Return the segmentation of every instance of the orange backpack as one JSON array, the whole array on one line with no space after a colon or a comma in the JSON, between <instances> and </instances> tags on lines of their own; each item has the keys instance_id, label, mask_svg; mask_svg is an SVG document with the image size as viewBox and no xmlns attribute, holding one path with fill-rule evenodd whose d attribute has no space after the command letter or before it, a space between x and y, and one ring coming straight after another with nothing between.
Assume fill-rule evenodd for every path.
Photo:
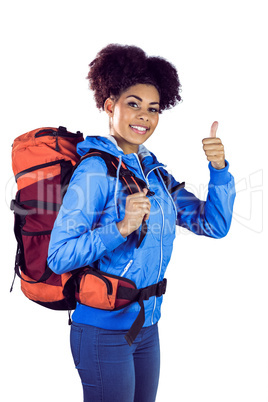
<instances>
[{"instance_id":1,"label":"orange backpack","mask_svg":"<svg viewBox=\"0 0 268 402\"><path fill-rule=\"evenodd\" d=\"M11 208L14 212L15 219L14 230L17 243L17 249L15 265L15 272L21 279L21 288L24 294L31 300L50 308L62 310L75 308L74 300L66 298L63 294L63 289L68 281L72 276L71 272L58 276L48 268L46 263L48 247L52 228L62 202L63 193L68 185L74 167L80 158L76 151L77 144L83 140L83 134L79 132L75 134L67 131L65 127L53 128L46 127L30 131L16 138L12 147L12 166L18 188L15 199L11 203Z\"/></svg>"},{"instance_id":2,"label":"orange backpack","mask_svg":"<svg viewBox=\"0 0 268 402\"><path fill-rule=\"evenodd\" d=\"M83 134L79 132L75 133L68 132L65 127L56 128L46 127L30 131L15 139L12 149L12 166L18 188L15 199L11 203L11 208L14 212L14 231L17 242L17 248L14 279L10 290L11 292L16 275L21 278L21 288L26 297L43 306L56 310L73 310L78 302L98 309L111 310L121 309L133 302L138 302L141 307L140 313L126 336L129 345L133 342L144 322L144 308L143 301L152 296L160 296L165 293L166 280L142 289L137 289L135 283L126 278L114 276L90 267L81 267L75 270L59 275L54 273L47 265L47 258L50 235L73 171L85 157L99 156L105 161L109 175L116 177L119 167L119 177L129 195L143 189L147 185L126 168L123 162L119 165L119 159L108 153L93 149L81 158L76 151L77 144L83 140ZM136 248L140 246L147 230L146 222L143 222Z\"/></svg>"}]
</instances>

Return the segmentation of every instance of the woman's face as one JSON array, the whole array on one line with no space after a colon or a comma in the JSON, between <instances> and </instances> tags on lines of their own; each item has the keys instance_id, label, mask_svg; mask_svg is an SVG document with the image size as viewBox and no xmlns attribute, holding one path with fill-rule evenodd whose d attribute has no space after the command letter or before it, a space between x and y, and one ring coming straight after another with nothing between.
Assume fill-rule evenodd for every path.
<instances>
[{"instance_id":1,"label":"woman's face","mask_svg":"<svg viewBox=\"0 0 268 402\"><path fill-rule=\"evenodd\" d=\"M125 154L133 153L137 153L139 145L144 143L153 133L158 123L159 118L160 100L159 92L153 85L137 84L124 91L116 102L113 98L108 98L105 103L105 110L110 117L110 134L115 137L119 146L121 147Z\"/></svg>"}]
</instances>

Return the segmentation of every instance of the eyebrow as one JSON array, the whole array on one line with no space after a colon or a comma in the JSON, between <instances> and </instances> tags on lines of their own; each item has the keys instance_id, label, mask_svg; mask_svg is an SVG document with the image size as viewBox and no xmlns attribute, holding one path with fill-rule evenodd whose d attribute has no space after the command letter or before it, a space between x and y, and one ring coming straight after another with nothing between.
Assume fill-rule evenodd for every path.
<instances>
[{"instance_id":1,"label":"eyebrow","mask_svg":"<svg viewBox=\"0 0 268 402\"><path fill-rule=\"evenodd\" d=\"M142 98L139 97L135 95L130 95L126 98L133 97L142 102ZM159 105L159 102L151 102L149 103L150 105L157 104Z\"/></svg>"}]
</instances>

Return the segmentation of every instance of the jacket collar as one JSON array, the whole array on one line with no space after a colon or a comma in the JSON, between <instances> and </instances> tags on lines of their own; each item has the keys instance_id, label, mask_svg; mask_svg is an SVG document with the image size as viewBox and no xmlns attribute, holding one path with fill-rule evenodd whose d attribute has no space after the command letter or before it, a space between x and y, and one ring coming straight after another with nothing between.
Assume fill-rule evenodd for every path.
<instances>
[{"instance_id":1,"label":"jacket collar","mask_svg":"<svg viewBox=\"0 0 268 402\"><path fill-rule=\"evenodd\" d=\"M147 156L149 156L150 158L151 154L150 151L143 145L139 145L138 152L137 154L140 160L141 160ZM117 147L117 149L123 153L124 153L122 149L118 146L116 139L112 136L110 134L107 138Z\"/></svg>"},{"instance_id":2,"label":"jacket collar","mask_svg":"<svg viewBox=\"0 0 268 402\"><path fill-rule=\"evenodd\" d=\"M139 160L142 166L145 175L151 170L157 167L165 166L161 163L159 163L154 154L149 151L144 145L140 145L138 151L138 155L130 154L125 155L122 149L118 145L115 138L109 135L108 137L98 136L87 136L85 140L77 144L77 151L79 155L83 156L92 148L105 151L112 154L117 157L120 157L125 164L130 168L134 169L138 162L137 159L137 155Z\"/></svg>"}]
</instances>

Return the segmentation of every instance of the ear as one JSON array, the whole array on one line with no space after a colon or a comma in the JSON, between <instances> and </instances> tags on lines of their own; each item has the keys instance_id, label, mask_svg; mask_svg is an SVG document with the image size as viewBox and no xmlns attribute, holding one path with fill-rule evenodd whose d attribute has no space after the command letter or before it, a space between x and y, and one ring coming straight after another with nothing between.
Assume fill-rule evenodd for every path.
<instances>
[{"instance_id":1,"label":"ear","mask_svg":"<svg viewBox=\"0 0 268 402\"><path fill-rule=\"evenodd\" d=\"M115 102L114 99L110 98L107 98L104 104L104 109L107 114L111 117L113 114L114 110L114 106Z\"/></svg>"}]
</instances>

